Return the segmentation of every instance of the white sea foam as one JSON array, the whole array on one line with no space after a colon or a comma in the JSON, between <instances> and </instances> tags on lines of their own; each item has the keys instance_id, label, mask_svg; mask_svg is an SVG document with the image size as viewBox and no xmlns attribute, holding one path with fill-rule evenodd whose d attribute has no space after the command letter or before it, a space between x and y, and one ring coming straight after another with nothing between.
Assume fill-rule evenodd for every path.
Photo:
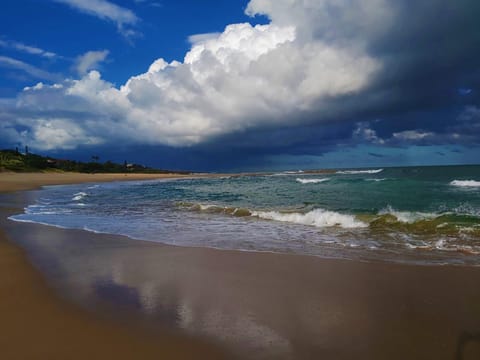
<instances>
[{"instance_id":1,"label":"white sea foam","mask_svg":"<svg viewBox=\"0 0 480 360\"><path fill-rule=\"evenodd\" d=\"M71 209L64 207L56 207L41 205L29 205L28 207L24 208L24 213L28 215L57 215L71 213L72 211ZM78 203L75 204L78 205Z\"/></svg>"},{"instance_id":2,"label":"white sea foam","mask_svg":"<svg viewBox=\"0 0 480 360\"><path fill-rule=\"evenodd\" d=\"M26 214L43 215L58 215L59 213L55 211L37 211L33 213L29 212L25 212Z\"/></svg>"},{"instance_id":3,"label":"white sea foam","mask_svg":"<svg viewBox=\"0 0 480 360\"><path fill-rule=\"evenodd\" d=\"M397 218L398 221L406 223L413 223L420 220L429 219L433 219L441 215L434 213L418 212L402 211L398 211L394 209L390 206L388 206L377 214L381 215L385 215L389 214Z\"/></svg>"},{"instance_id":4,"label":"white sea foam","mask_svg":"<svg viewBox=\"0 0 480 360\"><path fill-rule=\"evenodd\" d=\"M440 240L436 241L434 245L435 249L440 250L445 250L449 251L456 250L456 249L449 247L448 244L445 239L438 239Z\"/></svg>"},{"instance_id":5,"label":"white sea foam","mask_svg":"<svg viewBox=\"0 0 480 360\"><path fill-rule=\"evenodd\" d=\"M285 171L284 174L301 174L305 172L303 170L299 170L297 171Z\"/></svg>"},{"instance_id":6,"label":"white sea foam","mask_svg":"<svg viewBox=\"0 0 480 360\"><path fill-rule=\"evenodd\" d=\"M480 217L480 208L471 205L471 204L467 203L463 203L461 204L455 208L450 210L449 212L454 214L457 215L463 215L475 217Z\"/></svg>"},{"instance_id":7,"label":"white sea foam","mask_svg":"<svg viewBox=\"0 0 480 360\"><path fill-rule=\"evenodd\" d=\"M463 187L480 187L480 181L470 180L454 180L450 182L450 185L454 186Z\"/></svg>"},{"instance_id":8,"label":"white sea foam","mask_svg":"<svg viewBox=\"0 0 480 360\"><path fill-rule=\"evenodd\" d=\"M441 251L458 252L460 252L474 255L478 255L479 253L478 249L479 248L467 245L452 244L448 242L448 241L444 239L441 239L434 243L434 248Z\"/></svg>"},{"instance_id":9,"label":"white sea foam","mask_svg":"<svg viewBox=\"0 0 480 360\"><path fill-rule=\"evenodd\" d=\"M296 181L302 184L312 184L321 183L329 180L329 178L325 178L311 179L307 179L297 178Z\"/></svg>"},{"instance_id":10,"label":"white sea foam","mask_svg":"<svg viewBox=\"0 0 480 360\"><path fill-rule=\"evenodd\" d=\"M348 170L338 171L335 173L340 174L349 174L347 175L356 174L375 174L379 173L383 171L383 169L373 169L369 170Z\"/></svg>"},{"instance_id":11,"label":"white sea foam","mask_svg":"<svg viewBox=\"0 0 480 360\"><path fill-rule=\"evenodd\" d=\"M305 174L303 170L300 170L296 171L286 171L279 173L275 173L270 175L266 175L266 177L277 176L284 176L301 175Z\"/></svg>"},{"instance_id":12,"label":"white sea foam","mask_svg":"<svg viewBox=\"0 0 480 360\"><path fill-rule=\"evenodd\" d=\"M404 245L408 248L414 250L432 250L432 245L427 244L423 242L422 242L418 244L414 244L407 242Z\"/></svg>"},{"instance_id":13,"label":"white sea foam","mask_svg":"<svg viewBox=\"0 0 480 360\"><path fill-rule=\"evenodd\" d=\"M307 225L318 227L332 227L336 226L344 228L360 228L367 227L369 225L356 219L354 215L342 214L332 211L321 209L316 209L304 214L302 213L283 213L275 211L261 212L253 212L252 215L263 219Z\"/></svg>"},{"instance_id":14,"label":"white sea foam","mask_svg":"<svg viewBox=\"0 0 480 360\"><path fill-rule=\"evenodd\" d=\"M68 227L63 226L55 224L44 222L34 220L30 219L26 219L15 216L11 216L7 219L17 222L24 223L38 224L43 225L50 226L62 229L68 229Z\"/></svg>"},{"instance_id":15,"label":"white sea foam","mask_svg":"<svg viewBox=\"0 0 480 360\"><path fill-rule=\"evenodd\" d=\"M451 244L445 239L440 239L433 243L429 244L423 243L419 245L415 245L407 242L406 247L413 250L436 250L444 252L457 252L464 253L472 255L477 255L480 253L477 247L466 245Z\"/></svg>"},{"instance_id":16,"label":"white sea foam","mask_svg":"<svg viewBox=\"0 0 480 360\"><path fill-rule=\"evenodd\" d=\"M367 181L380 182L386 180L386 178L369 178L364 180Z\"/></svg>"},{"instance_id":17,"label":"white sea foam","mask_svg":"<svg viewBox=\"0 0 480 360\"><path fill-rule=\"evenodd\" d=\"M216 208L217 207L216 205L208 204L199 204L200 210L204 211L212 208Z\"/></svg>"},{"instance_id":18,"label":"white sea foam","mask_svg":"<svg viewBox=\"0 0 480 360\"><path fill-rule=\"evenodd\" d=\"M87 197L87 193L83 192L78 192L80 193L75 193L73 199L72 197L72 201L78 201L82 200L86 195Z\"/></svg>"}]
</instances>

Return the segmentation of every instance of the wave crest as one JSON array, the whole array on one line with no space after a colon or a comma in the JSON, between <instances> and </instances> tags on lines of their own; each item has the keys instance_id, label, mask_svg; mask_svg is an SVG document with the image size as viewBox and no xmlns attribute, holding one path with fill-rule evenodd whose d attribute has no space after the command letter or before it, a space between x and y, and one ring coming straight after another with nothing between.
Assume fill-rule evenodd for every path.
<instances>
[{"instance_id":1,"label":"wave crest","mask_svg":"<svg viewBox=\"0 0 480 360\"><path fill-rule=\"evenodd\" d=\"M83 192L78 192L80 193L75 193L73 199L72 197L72 201L79 201L83 199L84 197L88 195L87 193Z\"/></svg>"},{"instance_id":2,"label":"wave crest","mask_svg":"<svg viewBox=\"0 0 480 360\"><path fill-rule=\"evenodd\" d=\"M391 215L395 217L399 222L407 223L411 224L421 220L427 220L436 218L440 216L440 214L432 213L418 212L402 211L398 211L394 209L390 206L382 210L377 214L382 215Z\"/></svg>"},{"instance_id":3,"label":"wave crest","mask_svg":"<svg viewBox=\"0 0 480 360\"><path fill-rule=\"evenodd\" d=\"M177 206L185 208L192 211L196 211L214 214L224 214L239 217L251 216L252 212L248 209L239 207L235 207L221 206L213 204L197 204L185 202L178 202Z\"/></svg>"},{"instance_id":4,"label":"wave crest","mask_svg":"<svg viewBox=\"0 0 480 360\"><path fill-rule=\"evenodd\" d=\"M321 183L329 180L329 178L310 179L307 179L297 178L296 181L302 184L310 184Z\"/></svg>"},{"instance_id":5,"label":"wave crest","mask_svg":"<svg viewBox=\"0 0 480 360\"><path fill-rule=\"evenodd\" d=\"M334 226L345 228L363 228L369 225L358 220L352 215L341 214L336 212L322 209L316 209L305 213L283 213L275 211L261 212L253 212L252 215L263 219L300 224L318 227L336 227Z\"/></svg>"},{"instance_id":6,"label":"wave crest","mask_svg":"<svg viewBox=\"0 0 480 360\"><path fill-rule=\"evenodd\" d=\"M320 227L364 228L369 226L368 224L357 219L354 215L344 214L323 209L315 209L305 213L295 212L265 211L256 211L245 208L221 206L212 204L194 204L183 202L177 204L177 205L193 211L230 215L238 217L255 217L266 220L271 220Z\"/></svg>"},{"instance_id":7,"label":"wave crest","mask_svg":"<svg viewBox=\"0 0 480 360\"><path fill-rule=\"evenodd\" d=\"M450 185L460 187L480 187L480 181L470 180L454 180L450 182Z\"/></svg>"},{"instance_id":8,"label":"wave crest","mask_svg":"<svg viewBox=\"0 0 480 360\"><path fill-rule=\"evenodd\" d=\"M337 171L336 174L345 174L349 175L356 174L376 174L381 172L385 169L372 169L368 170L347 170Z\"/></svg>"}]
</instances>

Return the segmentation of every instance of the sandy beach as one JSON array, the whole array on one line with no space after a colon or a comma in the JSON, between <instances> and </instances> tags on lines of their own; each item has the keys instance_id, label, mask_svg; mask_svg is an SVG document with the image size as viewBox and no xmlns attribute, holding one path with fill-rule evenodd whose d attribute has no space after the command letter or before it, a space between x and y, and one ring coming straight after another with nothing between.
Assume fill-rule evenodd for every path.
<instances>
[{"instance_id":1,"label":"sandy beach","mask_svg":"<svg viewBox=\"0 0 480 360\"><path fill-rule=\"evenodd\" d=\"M178 358L309 359L479 359L480 353L480 266L425 266L324 259L318 257L178 247L77 230L69 230L6 220L10 214L20 211L30 195L19 193L2 195L0 257L0 307L1 311L0 350L6 359L117 358L121 359ZM1 192L36 188L42 185L119 180L122 176L90 175L0 174Z\"/></svg>"},{"instance_id":2,"label":"sandy beach","mask_svg":"<svg viewBox=\"0 0 480 360\"><path fill-rule=\"evenodd\" d=\"M147 180L188 177L188 175L172 174L138 174L134 173L124 174L110 174L62 173L49 172L43 173L26 173L0 172L0 193L6 192L35 189L45 185L56 185L80 183L93 182L126 181Z\"/></svg>"},{"instance_id":3,"label":"sandy beach","mask_svg":"<svg viewBox=\"0 0 480 360\"><path fill-rule=\"evenodd\" d=\"M103 359L111 358L122 359L153 359L164 358L173 359L212 358L221 359L226 357L223 351L202 341L164 331L153 334L143 331L129 324L108 321L62 299L56 294L38 271L32 267L23 250L12 243L0 227L0 354L3 359ZM87 182L98 182L128 180L142 180L177 177L172 175L144 174L86 174L64 173L0 173L0 193L39 188L43 185L52 185ZM2 209L2 224L11 209Z\"/></svg>"}]
</instances>

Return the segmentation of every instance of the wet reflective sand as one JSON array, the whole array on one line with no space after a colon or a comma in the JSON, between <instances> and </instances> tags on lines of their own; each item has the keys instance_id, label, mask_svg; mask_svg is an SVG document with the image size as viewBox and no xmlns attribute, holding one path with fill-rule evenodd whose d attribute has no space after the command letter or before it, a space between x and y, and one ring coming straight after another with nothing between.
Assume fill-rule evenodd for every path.
<instances>
[{"instance_id":1,"label":"wet reflective sand","mask_svg":"<svg viewBox=\"0 0 480 360\"><path fill-rule=\"evenodd\" d=\"M316 257L226 251L168 246L132 240L122 237L53 228L40 225L14 223L2 217L1 226L14 241L25 249L33 262L46 276L48 281L63 297L115 322L140 324L147 334L154 335L166 328L208 340L225 347L239 358L296 359L427 359L477 359L480 355L480 267L420 266L321 259ZM10 208L21 205L27 195L10 195L2 206Z\"/></svg>"}]
</instances>

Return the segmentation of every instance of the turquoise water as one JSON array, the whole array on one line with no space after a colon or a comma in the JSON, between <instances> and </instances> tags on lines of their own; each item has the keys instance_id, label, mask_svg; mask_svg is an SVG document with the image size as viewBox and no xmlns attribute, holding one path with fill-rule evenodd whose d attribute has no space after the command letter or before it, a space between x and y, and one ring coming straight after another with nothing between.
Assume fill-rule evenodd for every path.
<instances>
[{"instance_id":1,"label":"turquoise water","mask_svg":"<svg viewBox=\"0 0 480 360\"><path fill-rule=\"evenodd\" d=\"M69 228L124 235L133 238L183 246L194 246L253 251L269 251L339 258L424 263L480 264L480 166L449 166L372 169L318 173L288 172L275 174L161 181L126 182L47 187L39 192L37 202L27 207L24 213L11 217L12 220L34 222Z\"/></svg>"}]
</instances>

